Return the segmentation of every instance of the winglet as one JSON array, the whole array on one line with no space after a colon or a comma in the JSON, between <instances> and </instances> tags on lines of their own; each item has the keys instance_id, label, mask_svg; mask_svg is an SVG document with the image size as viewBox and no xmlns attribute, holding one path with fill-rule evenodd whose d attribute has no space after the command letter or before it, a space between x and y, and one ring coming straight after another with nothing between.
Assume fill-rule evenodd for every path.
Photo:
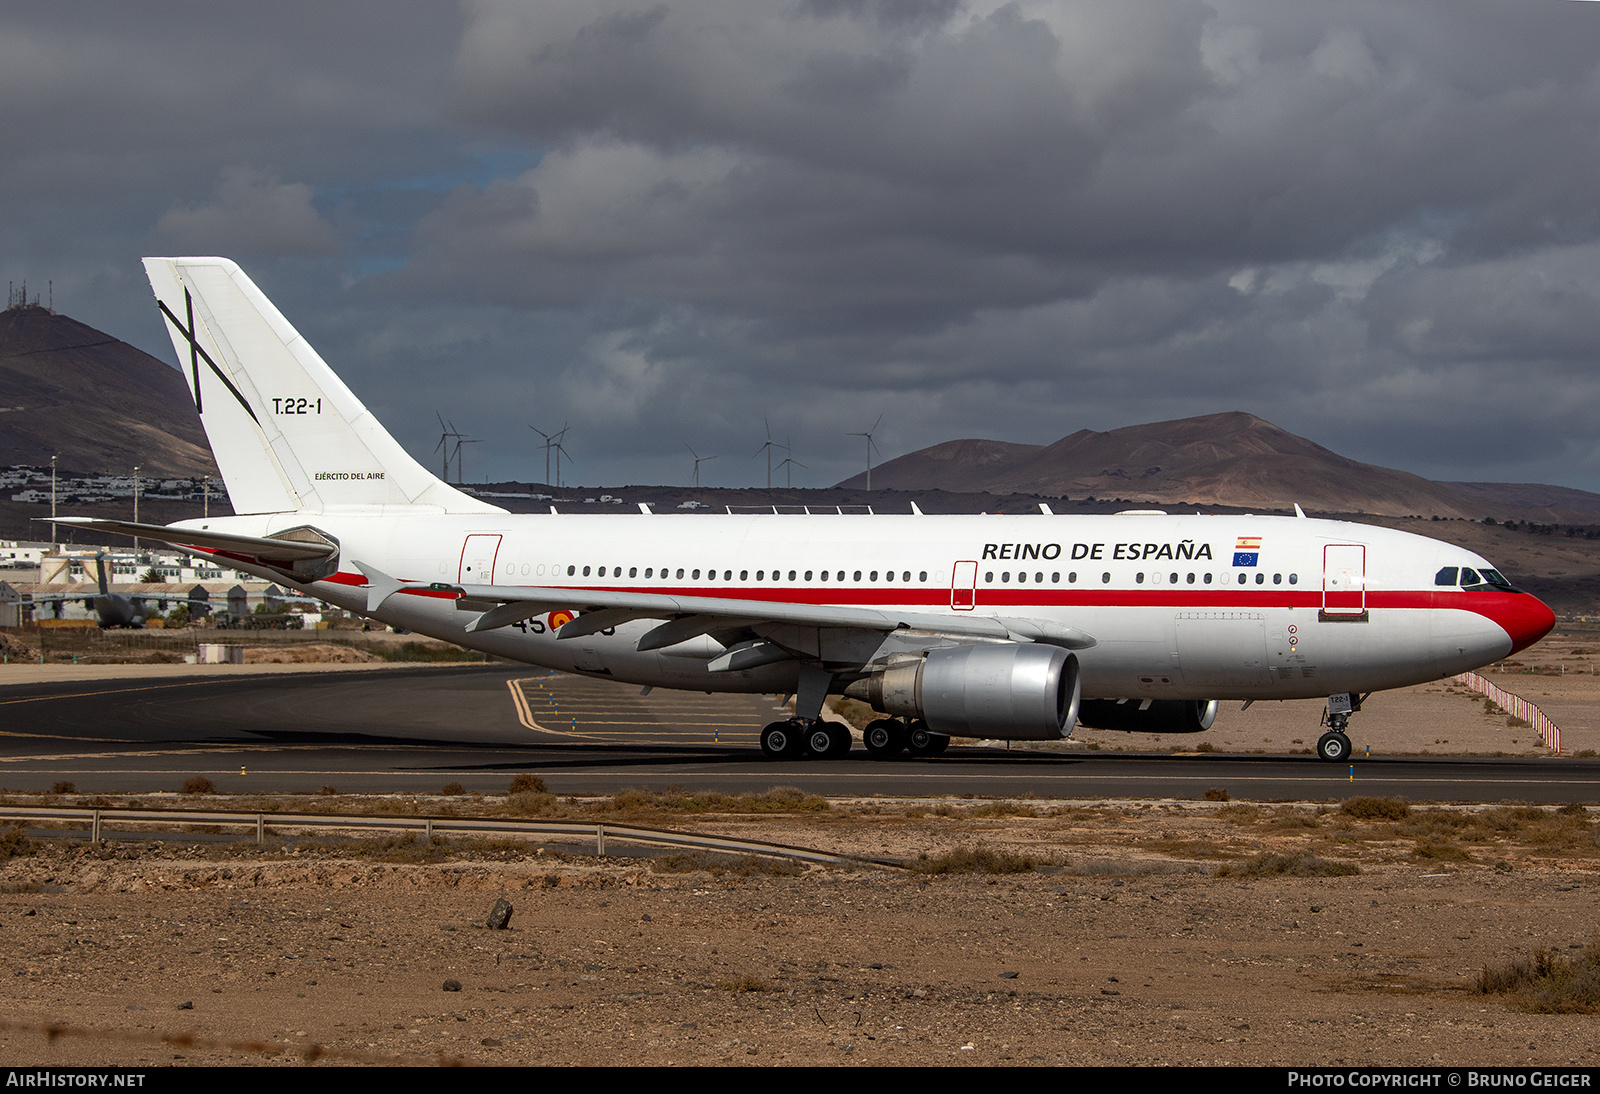
<instances>
[{"instance_id":1,"label":"winglet","mask_svg":"<svg viewBox=\"0 0 1600 1094\"><path fill-rule=\"evenodd\" d=\"M911 501L910 506L913 515L920 516L924 516L923 512L914 501Z\"/></svg>"},{"instance_id":2,"label":"winglet","mask_svg":"<svg viewBox=\"0 0 1600 1094\"><path fill-rule=\"evenodd\" d=\"M1051 516L1055 515L1051 507L1046 503L1040 501L1039 508L1043 515Z\"/></svg>"},{"instance_id":3,"label":"winglet","mask_svg":"<svg viewBox=\"0 0 1600 1094\"><path fill-rule=\"evenodd\" d=\"M369 565L357 560L352 560L367 578L367 589L368 595L367 612L375 612L394 594L404 587L405 583L386 574Z\"/></svg>"},{"instance_id":4,"label":"winglet","mask_svg":"<svg viewBox=\"0 0 1600 1094\"><path fill-rule=\"evenodd\" d=\"M1302 519L1307 519L1306 515L1299 505L1298 503L1294 503L1294 510L1297 518Z\"/></svg>"}]
</instances>

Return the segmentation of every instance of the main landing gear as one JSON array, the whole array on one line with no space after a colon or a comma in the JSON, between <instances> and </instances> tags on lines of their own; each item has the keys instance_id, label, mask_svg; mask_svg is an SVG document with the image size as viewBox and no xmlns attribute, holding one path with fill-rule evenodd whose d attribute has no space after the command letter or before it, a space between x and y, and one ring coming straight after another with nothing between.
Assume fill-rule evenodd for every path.
<instances>
[{"instance_id":1,"label":"main landing gear","mask_svg":"<svg viewBox=\"0 0 1600 1094\"><path fill-rule=\"evenodd\" d=\"M1330 695L1322 724L1330 729L1320 737L1317 744L1317 753L1320 759L1330 762L1343 762L1349 759L1354 749L1346 731L1350 715L1360 710L1363 696L1354 696L1348 693Z\"/></svg>"},{"instance_id":2,"label":"main landing gear","mask_svg":"<svg viewBox=\"0 0 1600 1094\"><path fill-rule=\"evenodd\" d=\"M769 724L761 732L761 745L764 756L770 760L790 760L804 757L825 759L842 758L851 752L852 739L848 728L840 723L821 720L808 721L796 718ZM914 757L938 756L948 747L950 737L933 733L921 719L908 723L894 719L880 719L869 724L862 735L868 752L874 759L893 759L907 752Z\"/></svg>"},{"instance_id":3,"label":"main landing gear","mask_svg":"<svg viewBox=\"0 0 1600 1094\"><path fill-rule=\"evenodd\" d=\"M933 733L924 721L918 719L908 723L895 719L880 719L868 724L862 735L869 754L875 759L894 759L904 751L915 757L938 756L949 746L949 736Z\"/></svg>"},{"instance_id":4,"label":"main landing gear","mask_svg":"<svg viewBox=\"0 0 1600 1094\"><path fill-rule=\"evenodd\" d=\"M808 721L796 718L772 723L765 727L761 734L761 745L764 756L770 760L796 759L806 755L818 758L837 758L848 755L852 742L848 728L839 723L820 720Z\"/></svg>"}]
</instances>

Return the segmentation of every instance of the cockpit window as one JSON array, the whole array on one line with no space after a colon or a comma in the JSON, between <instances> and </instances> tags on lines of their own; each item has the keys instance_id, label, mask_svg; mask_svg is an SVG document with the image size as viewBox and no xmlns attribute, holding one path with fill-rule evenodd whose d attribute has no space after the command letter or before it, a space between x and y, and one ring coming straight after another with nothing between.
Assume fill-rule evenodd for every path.
<instances>
[{"instance_id":1,"label":"cockpit window","mask_svg":"<svg viewBox=\"0 0 1600 1094\"><path fill-rule=\"evenodd\" d=\"M1470 568L1461 568L1460 584L1463 589L1471 589L1477 591L1492 591L1514 593L1519 591L1497 571L1486 567L1479 572Z\"/></svg>"},{"instance_id":2,"label":"cockpit window","mask_svg":"<svg viewBox=\"0 0 1600 1094\"><path fill-rule=\"evenodd\" d=\"M1497 571L1493 569L1485 568L1481 571L1485 583L1497 591L1508 592L1517 592L1514 586Z\"/></svg>"},{"instance_id":3,"label":"cockpit window","mask_svg":"<svg viewBox=\"0 0 1600 1094\"><path fill-rule=\"evenodd\" d=\"M1435 586L1454 586L1457 584L1458 572L1458 568L1446 566L1440 569L1436 575L1435 580Z\"/></svg>"}]
</instances>

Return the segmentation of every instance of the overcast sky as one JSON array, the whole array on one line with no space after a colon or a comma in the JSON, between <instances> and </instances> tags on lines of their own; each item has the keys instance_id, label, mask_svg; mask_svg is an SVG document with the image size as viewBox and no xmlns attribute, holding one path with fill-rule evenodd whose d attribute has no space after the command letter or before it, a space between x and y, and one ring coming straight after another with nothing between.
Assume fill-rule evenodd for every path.
<instances>
[{"instance_id":1,"label":"overcast sky","mask_svg":"<svg viewBox=\"0 0 1600 1094\"><path fill-rule=\"evenodd\" d=\"M57 309L174 361L137 259L144 254L222 254L236 259L415 456L437 469L438 412L468 434L467 477L544 478L544 452L530 426L567 433L571 479L588 484L689 481L694 447L708 485L763 484L763 417L794 449L796 485L829 485L861 469L864 431L880 416L881 459L961 436L1047 444L1070 432L1240 409L1353 457L1442 479L1540 481L1600 489L1600 3L1541 0L983 3L954 0L737 0L424 3L49 3L0 8L0 267L6 280L53 287Z\"/></svg>"}]
</instances>

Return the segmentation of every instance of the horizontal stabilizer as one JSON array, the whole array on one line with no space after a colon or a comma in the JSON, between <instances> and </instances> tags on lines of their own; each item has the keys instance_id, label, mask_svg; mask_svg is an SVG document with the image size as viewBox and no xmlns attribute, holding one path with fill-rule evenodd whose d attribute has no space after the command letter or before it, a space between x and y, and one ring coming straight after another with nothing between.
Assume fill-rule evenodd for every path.
<instances>
[{"instance_id":1,"label":"horizontal stabilizer","mask_svg":"<svg viewBox=\"0 0 1600 1094\"><path fill-rule=\"evenodd\" d=\"M160 541L182 547L270 564L283 564L328 558L338 553L338 543L332 537L308 528L298 528L274 537L255 537L215 531L84 517L57 517L50 523Z\"/></svg>"}]
</instances>

